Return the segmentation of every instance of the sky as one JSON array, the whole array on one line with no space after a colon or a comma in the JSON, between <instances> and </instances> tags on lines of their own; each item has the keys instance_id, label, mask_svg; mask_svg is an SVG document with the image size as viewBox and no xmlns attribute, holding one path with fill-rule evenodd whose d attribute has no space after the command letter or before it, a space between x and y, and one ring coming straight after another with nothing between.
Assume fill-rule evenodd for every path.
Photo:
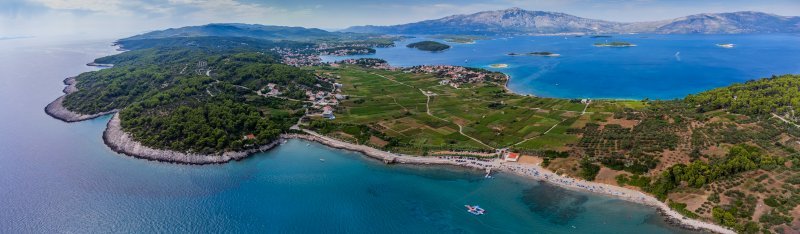
<instances>
[{"instance_id":1,"label":"sky","mask_svg":"<svg viewBox=\"0 0 800 234\"><path fill-rule=\"evenodd\" d=\"M0 39L20 36L63 38L69 37L108 38L123 37L165 28L228 22L311 27L333 30L356 25L388 25L414 22L422 20L439 18L454 14L466 14L488 10L496 10L518 7L529 10L538 10L562 12L588 18L625 22L662 20L700 13L715 13L751 10L790 16L800 15L800 0L499 0L395 0L391 1L375 0L78 0L0 0Z\"/></svg>"}]
</instances>

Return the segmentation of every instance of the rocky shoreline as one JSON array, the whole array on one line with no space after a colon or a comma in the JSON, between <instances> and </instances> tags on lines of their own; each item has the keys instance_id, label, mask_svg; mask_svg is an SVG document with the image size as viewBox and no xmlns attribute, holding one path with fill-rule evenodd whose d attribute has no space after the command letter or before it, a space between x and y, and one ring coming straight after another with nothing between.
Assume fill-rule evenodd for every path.
<instances>
[{"instance_id":1,"label":"rocky shoreline","mask_svg":"<svg viewBox=\"0 0 800 234\"><path fill-rule=\"evenodd\" d=\"M103 139L106 145L110 147L115 152L138 158L155 161L185 164L196 164L196 165L225 163L230 161L242 159L256 153L266 151L273 148L279 144L279 140L255 149L243 151L224 152L222 155L209 155L179 152L175 151L156 149L143 145L139 142L135 141L131 136L122 129L119 115L117 112L108 123L106 128L103 133Z\"/></svg>"},{"instance_id":2,"label":"rocky shoreline","mask_svg":"<svg viewBox=\"0 0 800 234\"><path fill-rule=\"evenodd\" d=\"M664 208L660 207L656 207L656 210L657 214L663 218L665 223L682 229L694 231L700 231L705 230L707 229L699 228L697 227L692 225L686 224L684 223L683 219L678 218L673 216L668 212L671 210L664 210Z\"/></svg>"},{"instance_id":3,"label":"rocky shoreline","mask_svg":"<svg viewBox=\"0 0 800 234\"><path fill-rule=\"evenodd\" d=\"M284 134L277 140L267 145L244 151L225 152L220 155L208 155L156 149L145 146L135 140L122 129L119 114L116 110L90 115L75 113L65 108L62 103L67 95L77 91L75 77L71 77L64 80L64 94L46 106L45 111L48 115L65 122L74 122L91 119L114 113L103 133L103 140L113 151L133 157L155 161L183 164L219 164L243 159L256 153L269 150L277 146L285 139L300 139L317 142L330 147L358 152L388 164L395 163L429 165L449 165L489 171L497 170L551 183L566 189L585 191L617 197L621 199L654 207L667 223L689 230L706 230L718 233L735 233L729 229L715 224L687 218L669 208L666 204L640 192L616 186L578 180L558 175L536 165L509 164L496 161L482 161L453 156L423 157L390 153L367 146L349 143L330 138L309 130L303 130L305 134Z\"/></svg>"},{"instance_id":4,"label":"rocky shoreline","mask_svg":"<svg viewBox=\"0 0 800 234\"><path fill-rule=\"evenodd\" d=\"M117 109L105 112L90 115L82 114L71 111L64 107L63 102L67 95L78 91L77 86L77 80L73 77L68 77L62 82L67 86L62 90L64 94L47 105L44 109L47 114L54 118L61 120L65 122L76 122L95 118L109 114L117 112Z\"/></svg>"},{"instance_id":5,"label":"rocky shoreline","mask_svg":"<svg viewBox=\"0 0 800 234\"><path fill-rule=\"evenodd\" d=\"M332 148L341 149L358 152L368 157L380 160L387 164L399 163L404 164L431 165L448 165L488 171L501 171L550 183L566 189L590 192L610 196L656 208L659 214L671 225L690 230L705 230L717 233L735 233L729 229L715 224L687 218L670 209L667 205L653 197L630 189L587 181L583 181L558 175L536 165L500 162L496 160L484 161L456 156L423 157L391 153L363 145L354 144L333 139L319 134L313 131L302 129L305 134L284 134L276 141L258 148L244 151L226 152L220 155L208 155L178 152L169 150L163 150L147 147L136 141L122 129L119 114L115 113L103 133L103 140L113 151L133 157L147 160L172 163L201 165L208 164L219 164L246 158L257 153L267 151L277 146L285 139L299 139L316 142Z\"/></svg>"}]
</instances>

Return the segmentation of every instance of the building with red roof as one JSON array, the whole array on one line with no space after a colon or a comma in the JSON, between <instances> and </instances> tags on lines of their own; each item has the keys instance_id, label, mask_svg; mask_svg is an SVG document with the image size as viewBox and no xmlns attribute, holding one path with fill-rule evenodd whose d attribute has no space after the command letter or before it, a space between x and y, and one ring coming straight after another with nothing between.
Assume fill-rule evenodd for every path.
<instances>
[{"instance_id":1,"label":"building with red roof","mask_svg":"<svg viewBox=\"0 0 800 234\"><path fill-rule=\"evenodd\" d=\"M246 140L254 140L256 138L254 134L251 133L246 135L243 138Z\"/></svg>"},{"instance_id":2,"label":"building with red roof","mask_svg":"<svg viewBox=\"0 0 800 234\"><path fill-rule=\"evenodd\" d=\"M514 162L518 161L520 156L519 153L508 152L505 156L505 161Z\"/></svg>"}]
</instances>

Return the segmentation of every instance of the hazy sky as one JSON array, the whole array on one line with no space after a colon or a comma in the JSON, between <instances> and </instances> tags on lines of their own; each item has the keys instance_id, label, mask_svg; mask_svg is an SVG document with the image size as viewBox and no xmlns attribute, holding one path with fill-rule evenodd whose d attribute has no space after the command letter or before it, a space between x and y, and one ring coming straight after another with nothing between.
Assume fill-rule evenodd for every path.
<instances>
[{"instance_id":1,"label":"hazy sky","mask_svg":"<svg viewBox=\"0 0 800 234\"><path fill-rule=\"evenodd\" d=\"M139 0L0 0L0 37L28 36L43 37L120 37L157 29L220 22L235 22L315 27L326 29L336 29L354 25L372 24L377 25L397 24L442 17L453 14L461 14L518 7L530 10L541 10L562 12L588 18L627 22L665 19L706 12L724 12L750 10L786 15L800 15L800 0L529 0L396 0L392 1L372 0Z\"/></svg>"}]
</instances>

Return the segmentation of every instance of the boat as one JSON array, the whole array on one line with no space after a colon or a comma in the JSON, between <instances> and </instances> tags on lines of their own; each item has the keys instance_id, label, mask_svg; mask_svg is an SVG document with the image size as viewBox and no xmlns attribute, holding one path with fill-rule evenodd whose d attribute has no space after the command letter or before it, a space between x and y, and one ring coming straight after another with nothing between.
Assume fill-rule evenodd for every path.
<instances>
[{"instance_id":1,"label":"boat","mask_svg":"<svg viewBox=\"0 0 800 234\"><path fill-rule=\"evenodd\" d=\"M465 205L465 206L468 210L466 211L475 215L481 215L485 214L485 209L482 208L476 205L475 206Z\"/></svg>"},{"instance_id":2,"label":"boat","mask_svg":"<svg viewBox=\"0 0 800 234\"><path fill-rule=\"evenodd\" d=\"M727 44L717 44L718 47L727 48L734 48L735 44L731 44L729 43Z\"/></svg>"}]
</instances>

